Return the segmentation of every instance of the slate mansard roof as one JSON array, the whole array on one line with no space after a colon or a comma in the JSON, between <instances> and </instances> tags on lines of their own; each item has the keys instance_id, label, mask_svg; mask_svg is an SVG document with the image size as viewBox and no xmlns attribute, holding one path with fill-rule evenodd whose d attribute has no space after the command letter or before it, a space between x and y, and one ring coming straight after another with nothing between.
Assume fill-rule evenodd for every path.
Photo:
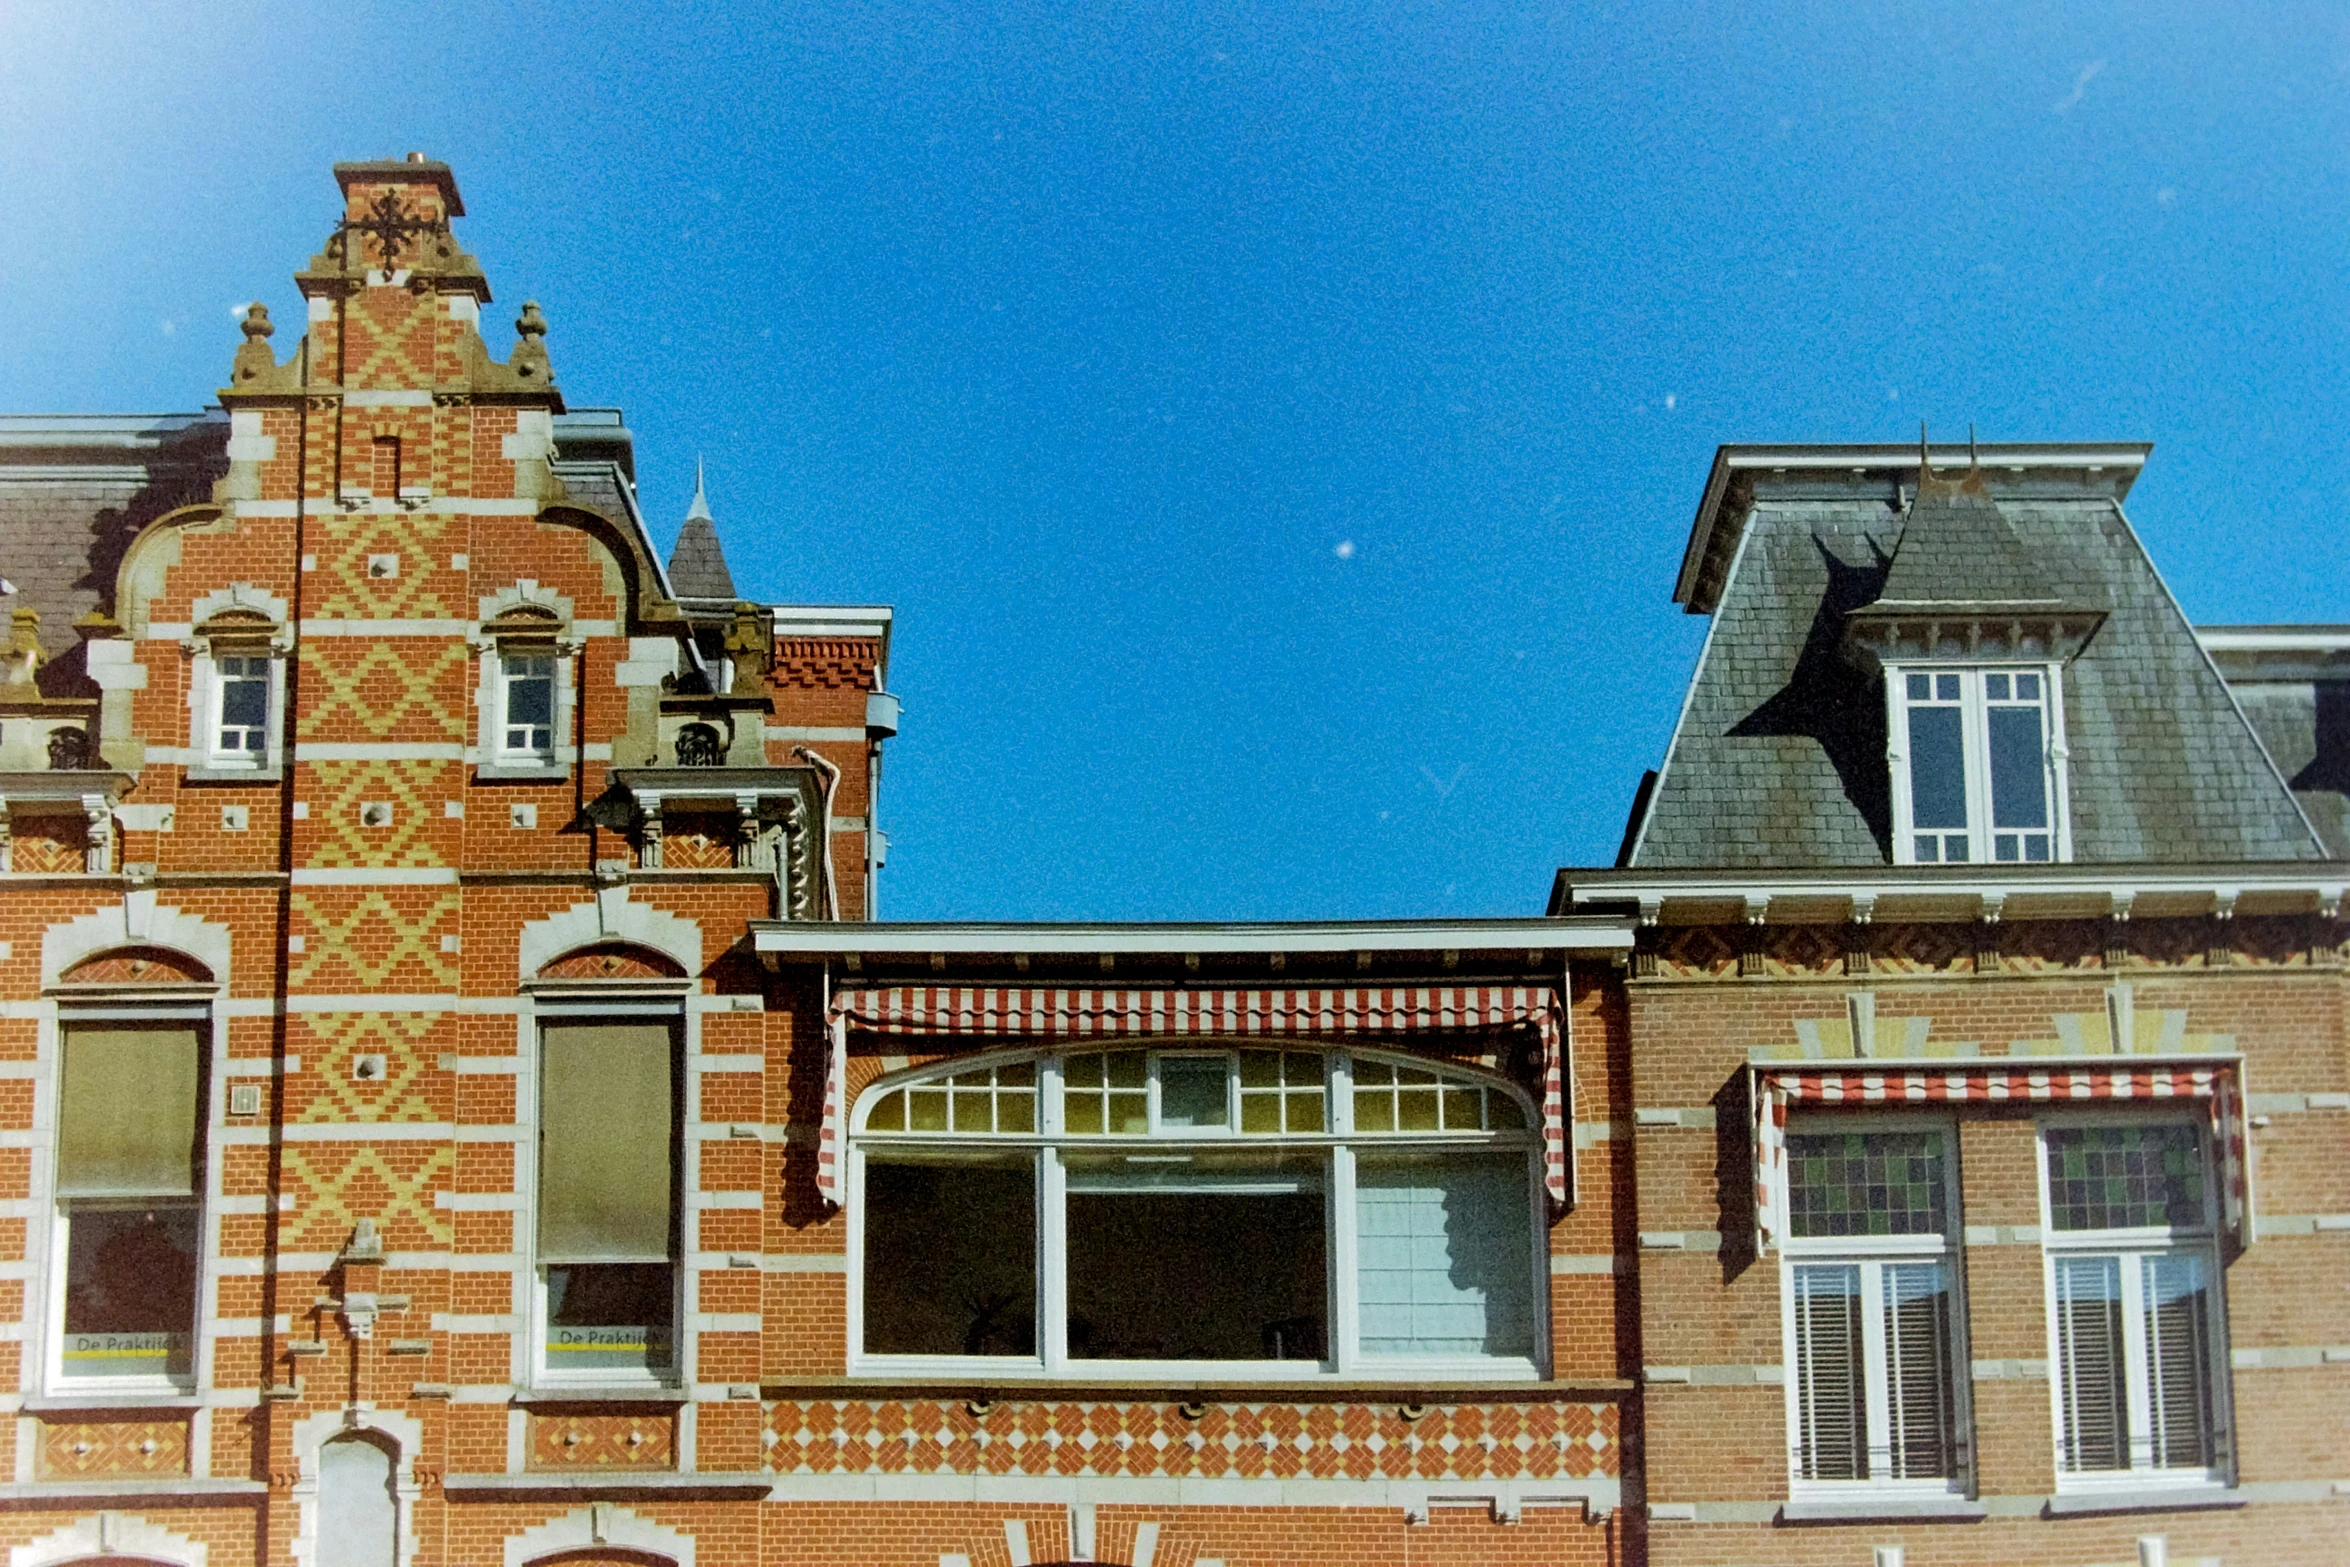
<instances>
[{"instance_id":1,"label":"slate mansard roof","mask_svg":"<svg viewBox=\"0 0 2350 1567\"><path fill-rule=\"evenodd\" d=\"M2120 504L2149 447L1984 446L1973 469L1966 454L1938 455L1922 501L1916 447L1723 447L1698 516L1675 599L1714 619L1664 763L1636 806L1623 861L1629 868L1757 870L1885 866L1893 858L1883 681L1849 653L1848 618L1934 608L2062 607L2094 628L2061 673L2074 862L2127 864L2315 861L2331 857L2133 532Z\"/></svg>"}]
</instances>

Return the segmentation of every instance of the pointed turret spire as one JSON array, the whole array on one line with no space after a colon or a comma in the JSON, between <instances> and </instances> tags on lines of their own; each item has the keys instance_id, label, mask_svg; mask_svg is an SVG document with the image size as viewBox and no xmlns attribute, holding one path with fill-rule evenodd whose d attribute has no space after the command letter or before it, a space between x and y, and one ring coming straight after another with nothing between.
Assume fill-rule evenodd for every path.
<instances>
[{"instance_id":1,"label":"pointed turret spire","mask_svg":"<svg viewBox=\"0 0 2350 1567\"><path fill-rule=\"evenodd\" d=\"M681 600L724 601L731 604L738 596L708 507L702 463L698 457L696 488L668 566L672 588Z\"/></svg>"}]
</instances>

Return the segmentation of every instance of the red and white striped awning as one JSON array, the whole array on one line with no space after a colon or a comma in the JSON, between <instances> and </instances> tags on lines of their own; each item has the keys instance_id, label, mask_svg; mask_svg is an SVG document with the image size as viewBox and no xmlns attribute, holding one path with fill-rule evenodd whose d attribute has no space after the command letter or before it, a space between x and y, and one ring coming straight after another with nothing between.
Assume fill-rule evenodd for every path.
<instances>
[{"instance_id":1,"label":"red and white striped awning","mask_svg":"<svg viewBox=\"0 0 2350 1567\"><path fill-rule=\"evenodd\" d=\"M1563 1207L1570 1198L1565 1085L1572 1076L1566 1011L1551 987L1428 987L1372 989L1158 990L900 987L843 991L831 1002L828 1064L818 1150L817 1183L823 1198L837 1206L842 1202L841 1161L847 1104L846 1047L851 1031L930 1040L1022 1041L1061 1046L1090 1041L1188 1037L1346 1040L1365 1036L1458 1035L1524 1029L1538 1039L1542 1073L1542 1138L1545 1186L1553 1203Z\"/></svg>"},{"instance_id":2,"label":"red and white striped awning","mask_svg":"<svg viewBox=\"0 0 2350 1567\"><path fill-rule=\"evenodd\" d=\"M1766 1248L1781 1239L1786 1205L1786 1125L1792 1105L1893 1107L1980 1102L2082 1103L2192 1099L2204 1102L2220 1161L2224 1224L2244 1244L2254 1239L2240 1062L2210 1060L2156 1064L2141 1059L2107 1058L2110 1063L2008 1065L1995 1059L1872 1071L1846 1063L1793 1063L1750 1066L1758 1237Z\"/></svg>"}]
</instances>

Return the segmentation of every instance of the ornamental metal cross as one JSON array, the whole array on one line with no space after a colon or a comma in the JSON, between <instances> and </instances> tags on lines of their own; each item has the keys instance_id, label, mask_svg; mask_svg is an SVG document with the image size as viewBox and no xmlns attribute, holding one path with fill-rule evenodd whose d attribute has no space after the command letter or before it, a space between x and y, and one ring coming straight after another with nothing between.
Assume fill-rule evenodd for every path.
<instances>
[{"instance_id":1,"label":"ornamental metal cross","mask_svg":"<svg viewBox=\"0 0 2350 1567\"><path fill-rule=\"evenodd\" d=\"M357 232L374 236L380 249L382 271L392 272L398 248L425 234L439 231L444 226L437 221L413 216L405 209L396 191L385 190L376 198L364 219L355 222L347 220L338 226L338 239L345 239L350 233Z\"/></svg>"}]
</instances>

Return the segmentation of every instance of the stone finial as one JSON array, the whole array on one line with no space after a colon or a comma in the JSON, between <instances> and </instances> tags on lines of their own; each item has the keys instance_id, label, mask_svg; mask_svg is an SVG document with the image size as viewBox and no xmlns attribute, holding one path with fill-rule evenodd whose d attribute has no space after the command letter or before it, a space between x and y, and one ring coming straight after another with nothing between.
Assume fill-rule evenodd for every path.
<instances>
[{"instance_id":1,"label":"stone finial","mask_svg":"<svg viewBox=\"0 0 2350 1567\"><path fill-rule=\"evenodd\" d=\"M528 340L543 340L547 332L547 323L536 300L526 301L515 323L516 333Z\"/></svg>"},{"instance_id":2,"label":"stone finial","mask_svg":"<svg viewBox=\"0 0 2350 1567\"><path fill-rule=\"evenodd\" d=\"M257 301L248 306L240 324L244 339L234 357L230 380L232 388L263 389L254 383L267 382L279 367L267 342L275 329L265 305Z\"/></svg>"}]
</instances>

